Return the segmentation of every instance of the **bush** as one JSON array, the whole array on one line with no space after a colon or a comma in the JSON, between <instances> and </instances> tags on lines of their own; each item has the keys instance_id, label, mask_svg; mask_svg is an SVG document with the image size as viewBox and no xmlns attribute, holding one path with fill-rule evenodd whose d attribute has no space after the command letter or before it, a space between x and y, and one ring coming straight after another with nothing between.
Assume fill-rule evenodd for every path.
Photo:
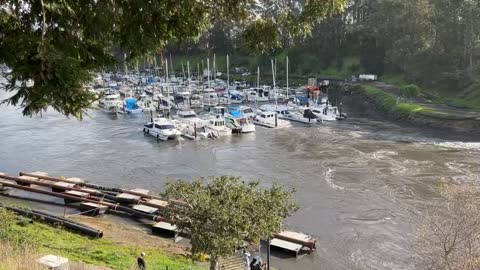
<instances>
[{"instance_id":1,"label":"bush","mask_svg":"<svg viewBox=\"0 0 480 270\"><path fill-rule=\"evenodd\" d=\"M408 84L410 85L405 85L400 88L400 94L408 98L414 98L418 96L420 92L420 88L414 84Z\"/></svg>"},{"instance_id":2,"label":"bush","mask_svg":"<svg viewBox=\"0 0 480 270\"><path fill-rule=\"evenodd\" d=\"M392 114L398 118L402 119L410 117L415 114L422 113L430 113L429 109L423 106L417 104L411 103L406 103L398 102L396 98L380 89L374 87L368 86L361 86L355 90L363 91L368 97L373 99L376 105L384 111Z\"/></svg>"},{"instance_id":3,"label":"bush","mask_svg":"<svg viewBox=\"0 0 480 270\"><path fill-rule=\"evenodd\" d=\"M6 243L10 245L15 249L21 249L32 248L36 246L36 239L35 234L28 230L24 230L19 226L17 224L17 216L14 214L0 207L0 242Z\"/></svg>"}]
</instances>

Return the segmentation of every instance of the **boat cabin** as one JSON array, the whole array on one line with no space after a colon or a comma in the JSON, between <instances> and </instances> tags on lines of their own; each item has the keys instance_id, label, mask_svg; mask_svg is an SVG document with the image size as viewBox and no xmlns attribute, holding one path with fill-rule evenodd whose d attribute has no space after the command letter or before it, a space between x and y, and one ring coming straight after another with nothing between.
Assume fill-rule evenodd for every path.
<instances>
[{"instance_id":1,"label":"boat cabin","mask_svg":"<svg viewBox=\"0 0 480 270\"><path fill-rule=\"evenodd\" d=\"M267 119L274 119L277 114L276 112L261 112L259 115L260 118Z\"/></svg>"},{"instance_id":2,"label":"boat cabin","mask_svg":"<svg viewBox=\"0 0 480 270\"><path fill-rule=\"evenodd\" d=\"M187 111L178 111L178 113L177 114L180 119L196 118L197 116L197 115L193 110L189 110Z\"/></svg>"},{"instance_id":3,"label":"boat cabin","mask_svg":"<svg viewBox=\"0 0 480 270\"><path fill-rule=\"evenodd\" d=\"M220 115L224 116L226 111L226 108L221 106L215 106L217 107L213 107L211 111L213 114Z\"/></svg>"},{"instance_id":4,"label":"boat cabin","mask_svg":"<svg viewBox=\"0 0 480 270\"><path fill-rule=\"evenodd\" d=\"M107 95L104 99L104 101L114 101L118 99L118 95L114 95L116 94L112 95Z\"/></svg>"},{"instance_id":5,"label":"boat cabin","mask_svg":"<svg viewBox=\"0 0 480 270\"><path fill-rule=\"evenodd\" d=\"M221 127L225 126L225 120L222 118L215 118L217 119L212 119L208 122L210 122L210 126L213 127Z\"/></svg>"}]
</instances>

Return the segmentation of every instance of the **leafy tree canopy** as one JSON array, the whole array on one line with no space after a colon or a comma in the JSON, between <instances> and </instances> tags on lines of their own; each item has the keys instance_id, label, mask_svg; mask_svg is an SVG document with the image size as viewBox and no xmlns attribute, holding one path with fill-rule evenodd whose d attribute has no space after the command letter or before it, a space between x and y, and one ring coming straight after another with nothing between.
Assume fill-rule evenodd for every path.
<instances>
[{"instance_id":1,"label":"leafy tree canopy","mask_svg":"<svg viewBox=\"0 0 480 270\"><path fill-rule=\"evenodd\" d=\"M116 59L112 49L118 46L126 55L128 61L138 59L138 57L156 53L170 43L197 39L219 18L228 21L241 22L245 30L246 42L251 49L264 52L279 46L279 33L280 26L292 36L302 37L309 34L314 23L330 14L343 10L349 0L267 1L245 0L101 0L1 0L0 5L0 62L11 68L6 89L14 94L5 103L22 106L24 115L33 115L51 107L67 116L82 117L82 113L95 99L94 95L82 88L88 82L95 71L113 66ZM269 9L272 4L282 7L274 18L264 11Z\"/></svg>"},{"instance_id":2,"label":"leafy tree canopy","mask_svg":"<svg viewBox=\"0 0 480 270\"><path fill-rule=\"evenodd\" d=\"M171 199L176 199L184 201L186 206L171 205L167 212L167 217L174 221L180 230L190 232L193 250L194 254L201 252L211 255L212 268L214 268L220 257L231 255L237 247L242 245L246 241L255 241L269 237L273 234L280 231L284 219L298 208L292 198L293 191L288 191L276 184L269 189L261 189L258 182L243 182L239 178L223 176L208 181L204 179L196 180L192 182L178 181L168 183L164 196Z\"/></svg>"}]
</instances>

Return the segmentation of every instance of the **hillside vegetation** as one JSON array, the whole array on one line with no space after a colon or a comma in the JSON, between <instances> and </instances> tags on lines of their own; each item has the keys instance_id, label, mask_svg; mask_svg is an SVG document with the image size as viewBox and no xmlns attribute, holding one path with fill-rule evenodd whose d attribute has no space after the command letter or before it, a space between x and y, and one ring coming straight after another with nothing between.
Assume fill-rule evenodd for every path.
<instances>
[{"instance_id":1,"label":"hillside vegetation","mask_svg":"<svg viewBox=\"0 0 480 270\"><path fill-rule=\"evenodd\" d=\"M176 256L169 255L163 250L146 246L129 245L119 244L111 239L92 239L66 230L60 227L55 228L39 222L30 223L19 220L17 216L0 208L0 270L29 269L36 270L41 268L36 265L36 259L46 254L53 254L65 257L72 261L77 261L99 266L105 266L112 269L135 269L137 256L142 252L146 252L149 269L165 270L167 268L173 270L189 269L192 265L194 269L202 269L195 266L190 260Z\"/></svg>"}]
</instances>

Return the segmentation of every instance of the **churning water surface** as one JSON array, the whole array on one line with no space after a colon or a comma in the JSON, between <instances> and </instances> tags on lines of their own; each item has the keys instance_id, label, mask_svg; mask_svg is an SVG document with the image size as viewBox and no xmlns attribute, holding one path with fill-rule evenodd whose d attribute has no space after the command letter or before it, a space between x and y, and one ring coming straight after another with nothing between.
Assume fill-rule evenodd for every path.
<instances>
[{"instance_id":1,"label":"churning water surface","mask_svg":"<svg viewBox=\"0 0 480 270\"><path fill-rule=\"evenodd\" d=\"M46 171L53 175L81 177L97 183L113 186L148 188L153 191L160 191L169 179L190 179L203 176L232 175L258 180L265 186L278 182L296 189L296 198L302 208L286 221L291 229L312 234L318 239L318 251L297 261L276 257L272 265L280 269L414 269L412 248L415 229L412 221L423 204L433 202L438 196L438 189L443 182L465 182L478 184L480 172L480 142L463 142L454 136L447 140L433 137L422 130L398 126L387 122L362 118L350 118L344 122L325 123L309 127L295 125L289 129L273 130L257 127L257 133L203 141L158 142L142 133L143 116L109 116L93 110L83 121L68 119L54 112L49 112L30 118L22 116L19 109L0 105L0 171L11 174L21 171Z\"/></svg>"}]
</instances>

